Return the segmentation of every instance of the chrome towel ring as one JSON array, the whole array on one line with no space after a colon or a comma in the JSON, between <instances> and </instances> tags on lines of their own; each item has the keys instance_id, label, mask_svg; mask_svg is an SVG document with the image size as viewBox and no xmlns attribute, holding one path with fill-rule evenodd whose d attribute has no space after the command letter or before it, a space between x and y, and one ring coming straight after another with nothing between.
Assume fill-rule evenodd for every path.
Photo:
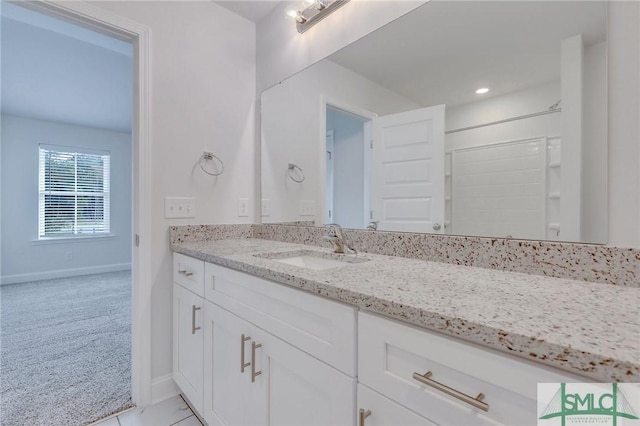
<instances>
[{"instance_id":1,"label":"chrome towel ring","mask_svg":"<svg viewBox=\"0 0 640 426\"><path fill-rule=\"evenodd\" d=\"M199 160L199 165L203 172L209 175L214 176L220 176L224 171L224 164L222 160L217 156L210 152L204 152ZM214 165L214 170L220 172L209 172L202 163L206 161L212 161ZM219 166L215 163L219 163L220 168Z\"/></svg>"},{"instance_id":2,"label":"chrome towel ring","mask_svg":"<svg viewBox=\"0 0 640 426\"><path fill-rule=\"evenodd\" d=\"M301 183L304 182L305 178L303 171L300 167L293 163L289 163L288 166L288 175L291 179L292 180L297 183Z\"/></svg>"}]
</instances>

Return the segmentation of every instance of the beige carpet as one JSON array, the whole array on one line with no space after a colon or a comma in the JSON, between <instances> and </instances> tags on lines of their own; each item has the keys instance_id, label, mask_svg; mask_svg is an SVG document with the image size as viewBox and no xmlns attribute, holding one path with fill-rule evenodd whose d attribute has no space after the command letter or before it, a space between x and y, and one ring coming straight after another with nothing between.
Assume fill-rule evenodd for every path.
<instances>
[{"instance_id":1,"label":"beige carpet","mask_svg":"<svg viewBox=\"0 0 640 426\"><path fill-rule=\"evenodd\" d=\"M1 304L0 315L0 422L1 426L84 425L131 406L130 382L131 372L131 276L130 271L119 272L1 286L0 291Z\"/></svg>"}]
</instances>

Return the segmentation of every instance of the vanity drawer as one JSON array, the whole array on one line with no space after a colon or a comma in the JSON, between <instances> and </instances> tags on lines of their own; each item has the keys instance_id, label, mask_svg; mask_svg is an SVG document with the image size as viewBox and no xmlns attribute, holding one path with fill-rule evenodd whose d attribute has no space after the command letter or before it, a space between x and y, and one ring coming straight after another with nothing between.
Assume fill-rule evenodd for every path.
<instances>
[{"instance_id":1,"label":"vanity drawer","mask_svg":"<svg viewBox=\"0 0 640 426\"><path fill-rule=\"evenodd\" d=\"M582 382L590 380L568 374L543 366L537 366L523 360L469 343L374 315L361 312L358 319L359 325L358 369L360 382L381 393L437 424L456 425L512 424L525 425L537 425L537 382ZM414 378L414 373L422 375L431 372L429 379L443 384L456 391L475 398L480 392L485 395L483 400L490 407L486 412Z\"/></svg>"},{"instance_id":2,"label":"vanity drawer","mask_svg":"<svg viewBox=\"0 0 640 426\"><path fill-rule=\"evenodd\" d=\"M205 269L205 298L237 315L345 373L355 378L356 368L356 309L303 291L240 272L206 262Z\"/></svg>"},{"instance_id":3,"label":"vanity drawer","mask_svg":"<svg viewBox=\"0 0 640 426\"><path fill-rule=\"evenodd\" d=\"M175 253L173 257L173 278L174 282L179 284L185 288L202 297L204 297L204 262L200 260L177 253Z\"/></svg>"}]
</instances>

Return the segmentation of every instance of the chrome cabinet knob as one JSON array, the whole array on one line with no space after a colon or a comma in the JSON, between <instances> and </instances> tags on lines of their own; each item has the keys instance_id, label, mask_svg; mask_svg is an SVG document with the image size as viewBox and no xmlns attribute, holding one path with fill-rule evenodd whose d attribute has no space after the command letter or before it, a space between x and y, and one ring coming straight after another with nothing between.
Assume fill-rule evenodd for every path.
<instances>
[{"instance_id":1,"label":"chrome cabinet knob","mask_svg":"<svg viewBox=\"0 0 640 426\"><path fill-rule=\"evenodd\" d=\"M441 225L438 223L434 223L433 228L433 230L438 231L441 229Z\"/></svg>"}]
</instances>

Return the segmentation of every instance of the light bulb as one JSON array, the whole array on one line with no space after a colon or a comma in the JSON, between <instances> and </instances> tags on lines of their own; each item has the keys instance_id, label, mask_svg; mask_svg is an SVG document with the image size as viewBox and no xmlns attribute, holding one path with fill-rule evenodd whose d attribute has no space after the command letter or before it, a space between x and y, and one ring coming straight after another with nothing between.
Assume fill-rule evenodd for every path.
<instances>
[{"instance_id":1,"label":"light bulb","mask_svg":"<svg viewBox=\"0 0 640 426\"><path fill-rule=\"evenodd\" d=\"M306 20L296 8L295 6L288 6L285 10L285 18L288 20L295 22L302 22L306 21Z\"/></svg>"},{"instance_id":2,"label":"light bulb","mask_svg":"<svg viewBox=\"0 0 640 426\"><path fill-rule=\"evenodd\" d=\"M475 93L478 94L484 94L488 92L489 92L490 89L488 88L480 88L478 89L477 89Z\"/></svg>"},{"instance_id":3,"label":"light bulb","mask_svg":"<svg viewBox=\"0 0 640 426\"><path fill-rule=\"evenodd\" d=\"M325 7L323 0L303 0L303 4L305 8L313 7L318 10L323 10Z\"/></svg>"}]
</instances>

